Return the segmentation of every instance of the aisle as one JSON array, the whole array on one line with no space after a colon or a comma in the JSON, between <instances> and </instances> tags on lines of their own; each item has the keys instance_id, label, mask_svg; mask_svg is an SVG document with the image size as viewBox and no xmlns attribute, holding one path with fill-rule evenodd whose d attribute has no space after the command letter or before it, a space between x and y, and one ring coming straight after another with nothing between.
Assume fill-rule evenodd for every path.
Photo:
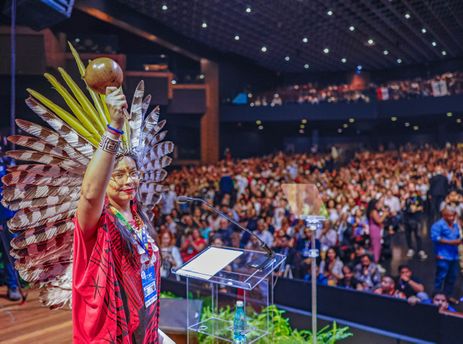
<instances>
[{"instance_id":1,"label":"aisle","mask_svg":"<svg viewBox=\"0 0 463 344\"><path fill-rule=\"evenodd\" d=\"M0 343L13 343L17 344L36 343L46 344L68 343L72 343L72 327L71 314L70 310L50 310L40 304L38 298L39 292L36 290L28 291L28 295L26 303L20 306L18 302L12 302L6 299L7 287L0 287Z\"/></svg>"}]
</instances>

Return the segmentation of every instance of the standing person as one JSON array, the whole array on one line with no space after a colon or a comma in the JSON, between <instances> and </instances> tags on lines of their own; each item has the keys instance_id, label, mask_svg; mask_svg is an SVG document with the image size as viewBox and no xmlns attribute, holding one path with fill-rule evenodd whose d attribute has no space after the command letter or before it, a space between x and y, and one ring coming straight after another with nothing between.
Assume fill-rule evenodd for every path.
<instances>
[{"instance_id":1,"label":"standing person","mask_svg":"<svg viewBox=\"0 0 463 344\"><path fill-rule=\"evenodd\" d=\"M158 344L163 336L159 331L160 255L154 237L154 229L147 216L157 202L164 187L158 184L167 177L163 168L171 163L170 155L174 147L171 141L163 141L166 132L158 134L166 122L158 122L158 110L154 110L143 120L150 98L143 99L144 85L141 81L136 88L130 112L126 110L127 104L121 88L107 87L105 98L101 98L89 88L96 105L95 111L80 112L76 106L65 117L69 123L65 124L50 108L61 114L63 110L57 106L43 106L39 96L25 100L29 107L51 126L52 130L33 123L17 120L18 126L40 139L29 136L13 136L11 140L34 151L10 151L9 155L19 160L33 161L35 164L17 166L27 171L27 179L17 178L17 169L3 178L9 183L3 194L3 199L11 210L18 210L8 223L11 229L20 233L12 242L13 254L20 262L17 267L23 279L41 288L42 301L52 308L62 307L72 299L73 343L93 343L114 342L128 344ZM91 99L85 99L85 104L92 108ZM106 102L107 113L98 99ZM77 64L82 64L74 50Z\"/></svg>"},{"instance_id":2,"label":"standing person","mask_svg":"<svg viewBox=\"0 0 463 344\"><path fill-rule=\"evenodd\" d=\"M367 213L369 225L369 234L375 263L379 262L381 255L381 242L383 227L384 222L387 217L388 213L386 211L381 214L382 204L382 200L372 199L369 203L367 209Z\"/></svg>"},{"instance_id":3,"label":"standing person","mask_svg":"<svg viewBox=\"0 0 463 344\"><path fill-rule=\"evenodd\" d=\"M431 238L433 242L436 256L436 264L435 289L437 291L443 291L446 295L450 297L454 291L454 287L459 271L459 256L458 247L462 242L459 225L455 222L456 212L454 208L445 205L442 210L442 218L433 224L431 228Z\"/></svg>"},{"instance_id":4,"label":"standing person","mask_svg":"<svg viewBox=\"0 0 463 344\"><path fill-rule=\"evenodd\" d=\"M160 246L162 258L161 272L161 276L166 278L170 276L172 268L175 268L181 266L183 262L178 247L175 246L175 238L170 231L166 230L160 234Z\"/></svg>"},{"instance_id":5,"label":"standing person","mask_svg":"<svg viewBox=\"0 0 463 344\"><path fill-rule=\"evenodd\" d=\"M407 257L412 258L415 253L412 243L412 235L415 237L416 249L421 260L427 259L427 255L422 249L422 241L420 233L423 210L424 210L424 202L420 195L416 189L415 184L410 183L408 189L408 196L405 201L404 208L404 222L406 239L408 248Z\"/></svg>"},{"instance_id":6,"label":"standing person","mask_svg":"<svg viewBox=\"0 0 463 344\"><path fill-rule=\"evenodd\" d=\"M443 170L441 166L437 166L434 175L430 178L429 183L429 187L428 196L430 203L430 217L432 223L437 219L439 212L440 206L445 197L448 193L449 185L447 177L443 174Z\"/></svg>"}]
</instances>

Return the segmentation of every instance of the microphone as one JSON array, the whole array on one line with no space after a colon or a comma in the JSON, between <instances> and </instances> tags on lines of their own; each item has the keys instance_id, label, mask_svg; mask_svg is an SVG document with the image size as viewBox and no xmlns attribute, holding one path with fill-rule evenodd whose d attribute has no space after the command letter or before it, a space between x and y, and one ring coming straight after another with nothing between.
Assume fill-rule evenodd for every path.
<instances>
[{"instance_id":1,"label":"microphone","mask_svg":"<svg viewBox=\"0 0 463 344\"><path fill-rule=\"evenodd\" d=\"M254 233L248 229L242 226L237 222L225 214L221 211L212 206L204 200L200 198L185 196L178 196L176 199L177 202L183 204L189 202L199 202L206 206L209 209L220 216L228 220L228 221L255 238L259 241L260 247L266 252L269 257L273 257L275 253L273 251L267 244Z\"/></svg>"}]
</instances>

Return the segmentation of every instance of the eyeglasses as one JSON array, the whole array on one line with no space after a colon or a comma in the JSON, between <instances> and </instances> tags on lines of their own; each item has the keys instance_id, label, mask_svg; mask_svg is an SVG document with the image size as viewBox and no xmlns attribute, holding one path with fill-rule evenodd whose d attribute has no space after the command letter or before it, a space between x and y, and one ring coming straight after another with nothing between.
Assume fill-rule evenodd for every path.
<instances>
[{"instance_id":1,"label":"eyeglasses","mask_svg":"<svg viewBox=\"0 0 463 344\"><path fill-rule=\"evenodd\" d=\"M127 181L129 177L133 180L137 180L141 179L141 172L134 170L128 173L124 172L114 172L111 177L114 180L118 183L121 183Z\"/></svg>"}]
</instances>

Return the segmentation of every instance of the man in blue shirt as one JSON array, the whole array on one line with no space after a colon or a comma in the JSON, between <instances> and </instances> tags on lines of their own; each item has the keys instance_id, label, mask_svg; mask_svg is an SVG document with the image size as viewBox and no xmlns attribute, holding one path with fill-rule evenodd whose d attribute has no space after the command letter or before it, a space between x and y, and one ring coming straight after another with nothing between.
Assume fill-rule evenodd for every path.
<instances>
[{"instance_id":1,"label":"man in blue shirt","mask_svg":"<svg viewBox=\"0 0 463 344\"><path fill-rule=\"evenodd\" d=\"M450 297L452 295L459 270L459 258L458 247L462 242L462 240L459 227L455 220L456 216L456 210L446 204L442 210L442 218L433 224L431 228L431 238L433 242L436 256L436 265L435 288L436 291L442 291Z\"/></svg>"}]
</instances>

